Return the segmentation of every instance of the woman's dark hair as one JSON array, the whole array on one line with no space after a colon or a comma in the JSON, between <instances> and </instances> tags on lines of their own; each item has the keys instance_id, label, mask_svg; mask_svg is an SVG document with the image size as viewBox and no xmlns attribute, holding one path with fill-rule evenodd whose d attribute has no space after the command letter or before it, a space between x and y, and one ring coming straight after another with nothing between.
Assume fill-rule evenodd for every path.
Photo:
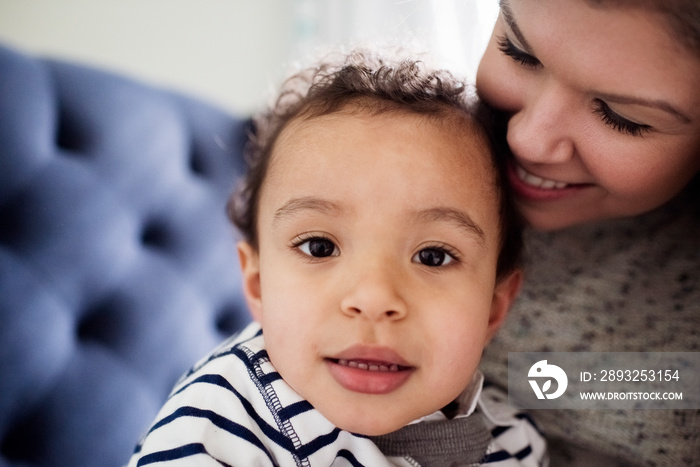
<instances>
[{"instance_id":1,"label":"woman's dark hair","mask_svg":"<svg viewBox=\"0 0 700 467\"><path fill-rule=\"evenodd\" d=\"M342 110L350 103L362 110L374 114L397 112L413 113L436 119L468 119L474 123L475 137L482 138L491 148L491 157L494 168L494 191L499 197L501 238L497 274L499 280L521 265L521 221L514 207L505 176L505 155L500 153L505 146L505 134L488 108L477 99L474 89L444 70L429 68L421 59L401 57L401 53L382 55L379 51L356 50L348 54L330 57L315 66L302 70L285 81L275 102L270 108L256 116L246 151L247 172L228 202L227 211L230 219L253 248L258 248L257 216L260 194L267 172L274 144L283 129L293 119L318 117Z\"/></svg>"}]
</instances>

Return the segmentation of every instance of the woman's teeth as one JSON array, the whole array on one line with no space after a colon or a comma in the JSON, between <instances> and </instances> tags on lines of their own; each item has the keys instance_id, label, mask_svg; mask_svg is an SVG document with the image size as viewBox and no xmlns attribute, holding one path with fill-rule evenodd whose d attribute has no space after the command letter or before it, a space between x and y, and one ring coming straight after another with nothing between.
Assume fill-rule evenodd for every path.
<instances>
[{"instance_id":1,"label":"woman's teeth","mask_svg":"<svg viewBox=\"0 0 700 467\"><path fill-rule=\"evenodd\" d=\"M516 165L515 167L515 171L519 179L528 185L542 189L560 189L564 188L569 185L565 182L560 182L552 180L544 179L534 175L528 172L520 166Z\"/></svg>"},{"instance_id":2,"label":"woman's teeth","mask_svg":"<svg viewBox=\"0 0 700 467\"><path fill-rule=\"evenodd\" d=\"M398 364L384 364L351 360L340 359L336 361L340 365L363 370L381 372L398 372L400 368Z\"/></svg>"}]
</instances>

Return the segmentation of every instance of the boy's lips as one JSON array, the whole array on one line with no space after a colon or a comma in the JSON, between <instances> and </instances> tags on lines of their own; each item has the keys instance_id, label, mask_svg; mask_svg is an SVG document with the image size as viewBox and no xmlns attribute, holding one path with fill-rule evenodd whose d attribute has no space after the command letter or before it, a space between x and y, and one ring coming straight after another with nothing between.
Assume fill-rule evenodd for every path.
<instances>
[{"instance_id":1,"label":"boy's lips","mask_svg":"<svg viewBox=\"0 0 700 467\"><path fill-rule=\"evenodd\" d=\"M570 183L562 181L543 178L531 173L515 162L511 162L508 166L507 174L511 185L516 195L527 200L539 201L554 200L566 197L574 194L587 187L592 186L592 184L582 183Z\"/></svg>"},{"instance_id":2,"label":"boy's lips","mask_svg":"<svg viewBox=\"0 0 700 467\"><path fill-rule=\"evenodd\" d=\"M332 377L342 386L346 389L355 392L369 394L385 394L393 391L402 385L412 374L415 368L406 362L400 355L388 348L380 347L354 346L333 357L325 359Z\"/></svg>"}]
</instances>

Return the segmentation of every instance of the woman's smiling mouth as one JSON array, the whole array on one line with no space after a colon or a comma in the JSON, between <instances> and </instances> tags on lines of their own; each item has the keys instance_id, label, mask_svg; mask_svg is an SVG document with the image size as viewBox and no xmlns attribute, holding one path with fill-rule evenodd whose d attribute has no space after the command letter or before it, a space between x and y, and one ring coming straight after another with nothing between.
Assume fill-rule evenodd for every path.
<instances>
[{"instance_id":1,"label":"woman's smiling mouth","mask_svg":"<svg viewBox=\"0 0 700 467\"><path fill-rule=\"evenodd\" d=\"M515 173L520 180L529 186L544 189L561 189L567 187L569 184L565 182L545 179L537 176L528 172L523 167L514 164Z\"/></svg>"},{"instance_id":2,"label":"woman's smiling mouth","mask_svg":"<svg viewBox=\"0 0 700 467\"><path fill-rule=\"evenodd\" d=\"M530 201L548 201L561 199L575 194L586 188L593 186L593 184L585 183L571 183L555 180L542 178L529 172L515 162L511 162L508 166L507 175L512 188L517 196L522 199Z\"/></svg>"}]
</instances>

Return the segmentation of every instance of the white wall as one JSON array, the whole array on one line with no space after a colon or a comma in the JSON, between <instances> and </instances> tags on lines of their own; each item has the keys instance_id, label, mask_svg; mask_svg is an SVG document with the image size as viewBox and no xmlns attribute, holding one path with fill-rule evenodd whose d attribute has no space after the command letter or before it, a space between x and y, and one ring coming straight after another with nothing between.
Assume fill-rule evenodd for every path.
<instances>
[{"instance_id":1,"label":"white wall","mask_svg":"<svg viewBox=\"0 0 700 467\"><path fill-rule=\"evenodd\" d=\"M195 94L236 112L250 112L263 104L272 86L279 82L289 59L293 33L294 2L289 0L0 0L0 42L31 52L75 60L114 70L161 85Z\"/></svg>"},{"instance_id":2,"label":"white wall","mask_svg":"<svg viewBox=\"0 0 700 467\"><path fill-rule=\"evenodd\" d=\"M294 61L328 43L385 40L408 34L419 38L445 59L445 65L472 79L497 12L497 0L0 0L0 42L34 53L78 61L116 71L204 98L234 112L249 113L261 108L288 71Z\"/></svg>"}]
</instances>

